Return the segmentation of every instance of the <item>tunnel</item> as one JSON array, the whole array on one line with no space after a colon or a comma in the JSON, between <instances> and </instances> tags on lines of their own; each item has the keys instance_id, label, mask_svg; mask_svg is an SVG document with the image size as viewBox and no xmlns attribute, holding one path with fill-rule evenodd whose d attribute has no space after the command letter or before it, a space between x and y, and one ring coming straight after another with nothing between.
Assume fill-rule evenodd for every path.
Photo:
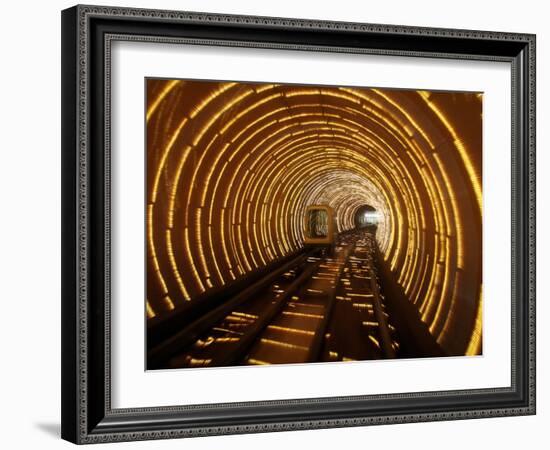
<instances>
[{"instance_id":1,"label":"tunnel","mask_svg":"<svg viewBox=\"0 0 550 450\"><path fill-rule=\"evenodd\" d=\"M354 220L354 224L356 228L363 228L368 226L377 227L381 220L381 214L373 206L369 205L362 205L356 209L355 214Z\"/></svg>"},{"instance_id":2,"label":"tunnel","mask_svg":"<svg viewBox=\"0 0 550 450\"><path fill-rule=\"evenodd\" d=\"M366 261L371 265L356 269L368 280L374 280L368 294L381 304L371 306L397 334L390 354L405 357L481 355L482 351L482 132L482 93L398 89L156 79L146 81L146 162L146 307L149 368L163 368L187 347L210 339L209 330L201 326L209 316L213 328L226 304L226 314L235 313L238 297L253 285L262 283L273 291L279 282L273 276L297 257L336 268L336 259L326 260L336 247L351 269ZM308 247L304 219L312 204L330 207L335 242L321 253L304 255ZM330 285L341 284L345 269L333 269L340 273ZM350 297L335 291L334 305ZM325 337L329 335L330 318L326 318ZM318 348L328 344L315 335ZM287 268L290 273L308 270Z\"/></svg>"}]
</instances>

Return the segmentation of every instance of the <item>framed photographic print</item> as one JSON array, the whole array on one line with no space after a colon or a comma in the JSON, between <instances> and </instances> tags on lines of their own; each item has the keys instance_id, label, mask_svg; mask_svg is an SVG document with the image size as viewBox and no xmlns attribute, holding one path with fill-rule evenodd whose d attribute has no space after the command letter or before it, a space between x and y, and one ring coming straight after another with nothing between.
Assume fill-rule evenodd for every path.
<instances>
[{"instance_id":1,"label":"framed photographic print","mask_svg":"<svg viewBox=\"0 0 550 450\"><path fill-rule=\"evenodd\" d=\"M76 443L86 443L535 414L535 39L534 35L88 6L76 6L62 12L62 185L63 189L62 352L62 437Z\"/></svg>"}]
</instances>

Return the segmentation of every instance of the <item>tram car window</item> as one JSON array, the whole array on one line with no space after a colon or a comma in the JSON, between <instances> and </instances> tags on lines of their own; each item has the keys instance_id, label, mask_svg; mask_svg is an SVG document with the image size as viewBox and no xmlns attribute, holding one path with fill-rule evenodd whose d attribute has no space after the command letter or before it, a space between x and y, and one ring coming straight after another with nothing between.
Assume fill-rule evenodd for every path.
<instances>
[{"instance_id":1,"label":"tram car window","mask_svg":"<svg viewBox=\"0 0 550 450\"><path fill-rule=\"evenodd\" d=\"M335 223L334 212L332 208L326 205L312 205L307 208L305 216L305 222L304 245L333 245L335 241Z\"/></svg>"}]
</instances>

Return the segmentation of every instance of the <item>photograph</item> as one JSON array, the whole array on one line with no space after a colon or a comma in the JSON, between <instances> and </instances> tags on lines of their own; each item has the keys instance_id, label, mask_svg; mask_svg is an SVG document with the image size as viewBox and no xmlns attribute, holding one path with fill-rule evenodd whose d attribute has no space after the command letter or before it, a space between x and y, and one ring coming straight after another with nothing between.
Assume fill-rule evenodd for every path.
<instances>
[{"instance_id":1,"label":"photograph","mask_svg":"<svg viewBox=\"0 0 550 450\"><path fill-rule=\"evenodd\" d=\"M79 444L157 440L307 430L301 443L275 445L302 448L317 430L374 426L366 438L373 446L387 445L386 425L414 430L394 443L430 442L472 446L463 440L449 439L455 421L470 422L488 446L496 435L521 447L524 433L510 433L500 418L514 416L508 423L537 414L536 363L536 42L544 21L520 20L519 9L505 21L487 6L475 4L479 15L462 6L440 22L440 4L426 9L409 2L381 17L377 5L324 15L318 1L313 9L293 1L302 13L278 15L256 4L254 11L233 11L225 3L208 11L177 4L165 9L119 6L66 5L61 13L60 58L61 231L60 384L62 439Z\"/></svg>"},{"instance_id":2,"label":"photograph","mask_svg":"<svg viewBox=\"0 0 550 450\"><path fill-rule=\"evenodd\" d=\"M344 363L370 360L483 356L483 202L482 179L483 130L483 92L413 89L166 78L145 78L145 256L146 285L144 302L147 370L308 363Z\"/></svg>"}]
</instances>

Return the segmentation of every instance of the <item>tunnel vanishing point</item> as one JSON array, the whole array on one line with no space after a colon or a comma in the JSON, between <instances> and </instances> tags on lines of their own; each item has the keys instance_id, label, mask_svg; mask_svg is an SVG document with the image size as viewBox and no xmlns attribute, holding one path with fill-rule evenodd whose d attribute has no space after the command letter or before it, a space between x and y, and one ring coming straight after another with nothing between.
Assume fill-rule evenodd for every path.
<instances>
[{"instance_id":1,"label":"tunnel vanishing point","mask_svg":"<svg viewBox=\"0 0 550 450\"><path fill-rule=\"evenodd\" d=\"M146 79L146 265L147 369L283 363L478 355L482 353L482 93L398 89L156 79Z\"/></svg>"}]
</instances>

